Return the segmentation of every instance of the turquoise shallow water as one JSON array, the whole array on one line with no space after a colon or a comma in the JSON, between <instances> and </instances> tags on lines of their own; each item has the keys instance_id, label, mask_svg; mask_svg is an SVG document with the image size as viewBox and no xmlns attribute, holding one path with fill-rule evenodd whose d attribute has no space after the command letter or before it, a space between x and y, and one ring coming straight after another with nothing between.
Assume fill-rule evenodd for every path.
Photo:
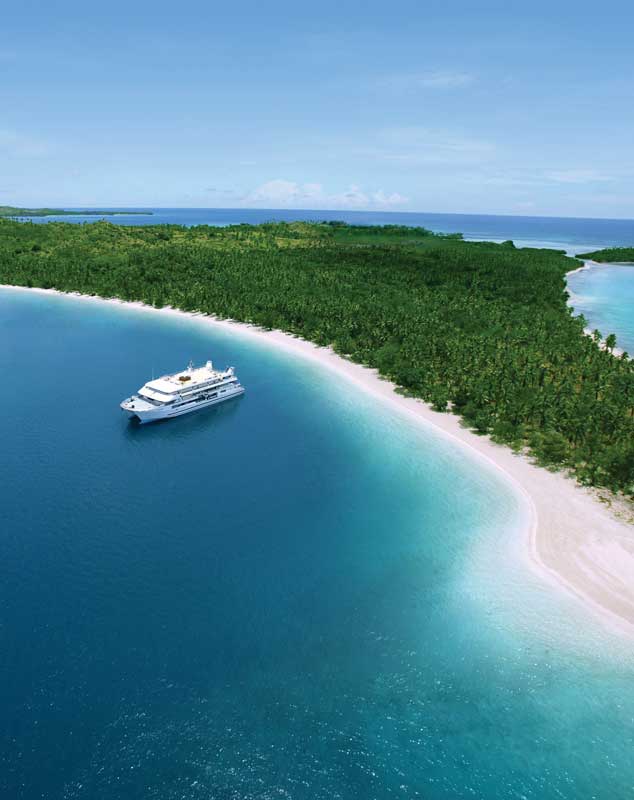
<instances>
[{"instance_id":1,"label":"turquoise shallow water","mask_svg":"<svg viewBox=\"0 0 634 800\"><path fill-rule=\"evenodd\" d=\"M430 431L421 430L325 371L232 334L213 332L201 322L55 296L0 290L0 365L6 410L0 419L0 560L3 576L0 586L0 796L10 798L302 798L627 798L634 792L634 666L628 645L608 634L574 601L543 584L522 561L521 502L499 476ZM190 358L200 362L211 355L218 364L235 364L248 391L243 400L156 426L138 427L126 421L116 405L152 373L175 370Z\"/></svg>"},{"instance_id":2,"label":"turquoise shallow water","mask_svg":"<svg viewBox=\"0 0 634 800\"><path fill-rule=\"evenodd\" d=\"M598 328L604 336L614 332L617 336L617 343L620 348L634 356L634 265L619 265L601 264L576 272L568 277L568 285L571 296L571 303L577 313L582 313L588 321L588 326L592 329Z\"/></svg>"}]
</instances>

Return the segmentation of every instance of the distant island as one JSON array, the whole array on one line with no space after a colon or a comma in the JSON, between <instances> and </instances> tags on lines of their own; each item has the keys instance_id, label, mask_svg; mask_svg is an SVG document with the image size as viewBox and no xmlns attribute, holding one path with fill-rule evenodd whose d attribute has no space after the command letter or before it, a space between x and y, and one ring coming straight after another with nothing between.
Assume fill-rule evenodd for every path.
<instances>
[{"instance_id":1,"label":"distant island","mask_svg":"<svg viewBox=\"0 0 634 800\"><path fill-rule=\"evenodd\" d=\"M578 258L588 259L603 263L634 263L634 247L622 247L620 248L609 248L582 254L578 254Z\"/></svg>"},{"instance_id":2,"label":"distant island","mask_svg":"<svg viewBox=\"0 0 634 800\"><path fill-rule=\"evenodd\" d=\"M0 206L0 217L35 217L58 216L88 216L141 215L153 215L152 211L121 211L99 210L70 210L46 208L37 208L33 209L8 206Z\"/></svg>"}]
</instances>

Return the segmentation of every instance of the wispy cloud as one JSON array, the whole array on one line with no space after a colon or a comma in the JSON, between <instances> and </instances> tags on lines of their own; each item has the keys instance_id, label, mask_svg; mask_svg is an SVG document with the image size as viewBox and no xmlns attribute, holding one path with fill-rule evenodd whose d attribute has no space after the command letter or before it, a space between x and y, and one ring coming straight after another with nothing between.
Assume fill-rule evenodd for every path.
<instances>
[{"instance_id":1,"label":"wispy cloud","mask_svg":"<svg viewBox=\"0 0 634 800\"><path fill-rule=\"evenodd\" d=\"M6 130L0 129L0 155L5 155L11 157L22 157L27 158L40 157L48 154L50 150L48 143L30 136L23 135L11 130Z\"/></svg>"},{"instance_id":2,"label":"wispy cloud","mask_svg":"<svg viewBox=\"0 0 634 800\"><path fill-rule=\"evenodd\" d=\"M428 71L405 73L397 73L383 77L377 83L378 87L401 92L408 92L420 90L452 90L464 88L473 84L476 79L474 75L468 72L449 70Z\"/></svg>"},{"instance_id":3,"label":"wispy cloud","mask_svg":"<svg viewBox=\"0 0 634 800\"><path fill-rule=\"evenodd\" d=\"M382 189L367 191L354 184L341 192L327 192L320 183L299 183L283 179L274 179L263 184L252 191L243 200L244 204L250 206L267 205L277 207L350 209L389 208L408 203L408 198L396 192L386 192Z\"/></svg>"},{"instance_id":4,"label":"wispy cloud","mask_svg":"<svg viewBox=\"0 0 634 800\"><path fill-rule=\"evenodd\" d=\"M615 182L626 175L625 171L619 176L601 170L590 168L566 168L518 167L510 165L505 169L493 171L485 175L478 175L476 179L484 185L507 187L531 187L538 188L568 184L575 185L610 183Z\"/></svg>"},{"instance_id":5,"label":"wispy cloud","mask_svg":"<svg viewBox=\"0 0 634 800\"><path fill-rule=\"evenodd\" d=\"M570 169L552 170L544 172L544 179L557 183L574 184L582 184L598 182L611 182L617 179L615 176L606 173L599 170L585 168L587 169Z\"/></svg>"},{"instance_id":6,"label":"wispy cloud","mask_svg":"<svg viewBox=\"0 0 634 800\"><path fill-rule=\"evenodd\" d=\"M431 164L475 164L490 160L495 155L496 147L494 143L477 138L465 136L449 131L437 130L415 126L386 128L374 136L373 144L355 149L357 155L368 157L406 166L413 166Z\"/></svg>"}]
</instances>

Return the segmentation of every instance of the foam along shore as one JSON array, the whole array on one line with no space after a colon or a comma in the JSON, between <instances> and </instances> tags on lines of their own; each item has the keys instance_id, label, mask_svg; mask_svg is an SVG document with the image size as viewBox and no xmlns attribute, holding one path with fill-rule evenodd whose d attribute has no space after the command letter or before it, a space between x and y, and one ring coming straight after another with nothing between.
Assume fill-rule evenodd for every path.
<instances>
[{"instance_id":1,"label":"foam along shore","mask_svg":"<svg viewBox=\"0 0 634 800\"><path fill-rule=\"evenodd\" d=\"M584 271L596 268L600 268L606 266L628 266L624 262L620 264L597 262L589 259L585 259L581 267L579 267L566 273L566 278L571 275ZM575 295L567 285L567 289L569 296L568 305L574 308ZM613 355L620 356L623 354L624 350L619 347L614 347L612 351ZM584 327L584 333L592 338L594 332L592 328L588 327ZM599 343L600 347L605 348L605 342L603 341Z\"/></svg>"},{"instance_id":2,"label":"foam along shore","mask_svg":"<svg viewBox=\"0 0 634 800\"><path fill-rule=\"evenodd\" d=\"M619 519L605 503L600 502L596 490L584 488L562 473L555 473L534 465L528 458L462 427L458 416L434 411L422 401L400 395L392 383L380 377L375 370L348 361L331 350L279 331L268 331L249 324L219 319L200 313L185 312L168 307L159 309L137 302L129 303L116 299L106 299L74 293L70 295L89 302L121 304L156 314L183 315L196 318L204 324L255 340L316 363L349 381L393 410L405 415L427 428L431 427L470 450L471 454L499 471L517 492L524 510L523 528L526 538L525 552L528 563L543 579L574 596L613 630L634 636L634 525ZM32 289L24 287L0 286L8 290L63 294L53 289Z\"/></svg>"}]
</instances>

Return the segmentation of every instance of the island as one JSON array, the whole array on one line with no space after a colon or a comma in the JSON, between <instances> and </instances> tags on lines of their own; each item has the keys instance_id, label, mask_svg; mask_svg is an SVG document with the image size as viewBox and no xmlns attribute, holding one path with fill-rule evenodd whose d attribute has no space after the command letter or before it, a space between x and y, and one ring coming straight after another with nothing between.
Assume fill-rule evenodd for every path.
<instances>
[{"instance_id":1,"label":"island","mask_svg":"<svg viewBox=\"0 0 634 800\"><path fill-rule=\"evenodd\" d=\"M153 215L152 211L137 211L87 210L71 210L47 208L37 208L33 209L8 206L0 206L0 217L35 217L58 216L102 216L133 215L137 216L142 215Z\"/></svg>"},{"instance_id":2,"label":"island","mask_svg":"<svg viewBox=\"0 0 634 800\"><path fill-rule=\"evenodd\" d=\"M634 482L634 363L626 353L617 354L615 336L586 335L586 321L570 307L565 277L582 263L558 250L517 248L510 243L470 242L418 228L350 225L332 222L188 227L175 225L121 226L102 220L81 226L61 221L51 225L32 225L0 218L0 283L5 290L75 293L86 302L134 303L148 313L193 314L198 321L319 363L337 381L352 381L359 390L375 396L388 412L403 414L428 431L429 426L500 472L516 494L525 544L523 552L540 577L581 600L610 627L634 635L634 541L632 537Z\"/></svg>"},{"instance_id":3,"label":"island","mask_svg":"<svg viewBox=\"0 0 634 800\"><path fill-rule=\"evenodd\" d=\"M634 247L621 247L617 248L608 248L588 253L580 254L576 257L583 259L587 259L603 263L622 263L629 264L634 263Z\"/></svg>"},{"instance_id":4,"label":"island","mask_svg":"<svg viewBox=\"0 0 634 800\"><path fill-rule=\"evenodd\" d=\"M520 248L487 242L464 242L460 237L437 235L423 228L356 226L333 222L189 227L173 225L119 226L103 221L87 226L64 224L34 226L0 219L0 283L56 289L205 313L292 333L376 370L405 393L428 402L436 411L459 415L467 428L533 457L540 465L573 473L579 482L634 496L634 362L625 354L614 356L615 339L584 334L586 322L569 308L565 275L580 263L556 250Z\"/></svg>"}]
</instances>

